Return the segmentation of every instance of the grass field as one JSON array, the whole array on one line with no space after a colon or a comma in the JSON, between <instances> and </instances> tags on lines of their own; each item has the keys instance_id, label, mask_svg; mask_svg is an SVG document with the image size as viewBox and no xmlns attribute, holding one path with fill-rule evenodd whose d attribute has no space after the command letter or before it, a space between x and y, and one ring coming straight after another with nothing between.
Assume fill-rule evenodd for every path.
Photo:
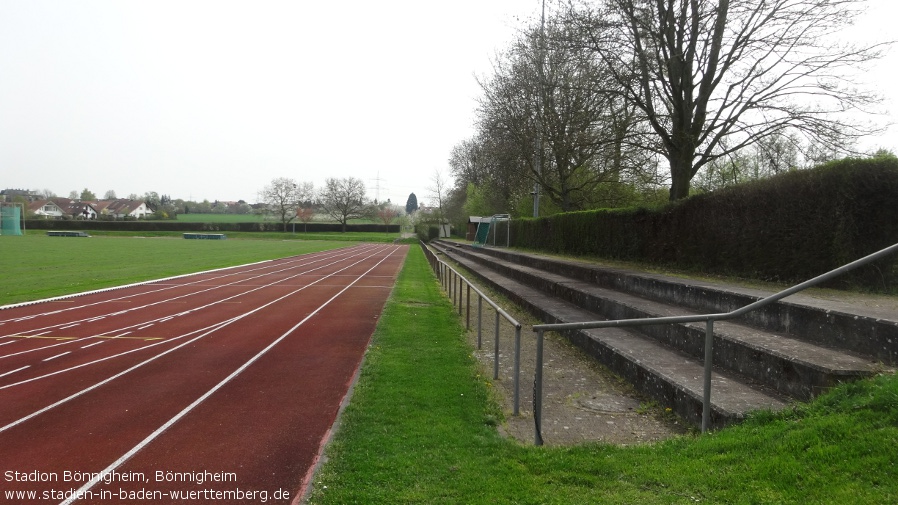
<instances>
[{"instance_id":1,"label":"grass field","mask_svg":"<svg viewBox=\"0 0 898 505\"><path fill-rule=\"evenodd\" d=\"M741 425L703 436L690 435L653 445L623 447L595 444L572 447L533 447L502 438L495 429L501 415L491 396L490 383L480 375L454 310L434 279L419 248L412 248L398 283L380 321L350 404L343 414L340 427L327 451L328 459L315 480L310 502L315 505L356 503L407 504L663 504L710 503L755 504L898 503L898 382L893 374L843 386L811 403L777 414L758 414Z\"/></svg>"}]
</instances>

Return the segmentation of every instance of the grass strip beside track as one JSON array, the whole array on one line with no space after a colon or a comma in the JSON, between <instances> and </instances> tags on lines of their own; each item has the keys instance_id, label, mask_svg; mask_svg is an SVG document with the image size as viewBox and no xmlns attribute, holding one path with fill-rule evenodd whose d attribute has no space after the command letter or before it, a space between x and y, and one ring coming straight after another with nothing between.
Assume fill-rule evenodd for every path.
<instances>
[{"instance_id":1,"label":"grass strip beside track","mask_svg":"<svg viewBox=\"0 0 898 505\"><path fill-rule=\"evenodd\" d=\"M654 445L623 447L594 444L572 447L533 447L502 438L495 427L502 418L487 380L480 376L456 314L432 275L420 249L412 248L393 294L380 321L350 403L341 417L341 425L327 451L328 460L314 478L310 504L384 503L549 504L602 503L898 503L898 382L892 374L843 386L809 404L799 405L780 414L760 413L739 426L702 436L686 436Z\"/></svg>"},{"instance_id":2,"label":"grass strip beside track","mask_svg":"<svg viewBox=\"0 0 898 505\"><path fill-rule=\"evenodd\" d=\"M64 238L30 234L18 237L0 237L0 270L3 280L0 290L0 305L5 305L177 275L333 249L353 245L343 241L226 240L220 241L153 238L149 239L118 236L97 236L90 238Z\"/></svg>"}]
</instances>

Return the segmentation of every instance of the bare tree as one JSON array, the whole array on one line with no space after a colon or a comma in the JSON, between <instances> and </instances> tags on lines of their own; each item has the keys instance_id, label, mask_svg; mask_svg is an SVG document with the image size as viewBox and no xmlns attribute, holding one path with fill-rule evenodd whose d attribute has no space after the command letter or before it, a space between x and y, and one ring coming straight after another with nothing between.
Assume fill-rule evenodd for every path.
<instances>
[{"instance_id":1,"label":"bare tree","mask_svg":"<svg viewBox=\"0 0 898 505\"><path fill-rule=\"evenodd\" d=\"M874 95L859 90L852 78L865 64L879 57L889 42L864 46L840 43L837 33L857 15L862 0L781 0L765 1L695 0L606 0L601 8L584 7L571 11L570 21L581 30L577 38L603 62L619 86L621 96L640 110L654 135L643 139L642 145L668 159L671 179L670 200L688 197L691 180L705 164L787 130L800 132L807 138L838 149L848 145L851 140L876 130L839 114L849 110L864 111L879 100Z\"/></svg>"},{"instance_id":2,"label":"bare tree","mask_svg":"<svg viewBox=\"0 0 898 505\"><path fill-rule=\"evenodd\" d=\"M314 189L311 182L297 183L293 178L280 177L272 180L259 194L260 201L266 204L267 212L275 215L283 225L283 230L287 232L287 225L297 217L297 210L303 202L312 198Z\"/></svg>"},{"instance_id":3,"label":"bare tree","mask_svg":"<svg viewBox=\"0 0 898 505\"><path fill-rule=\"evenodd\" d=\"M320 194L320 203L323 212L338 221L342 226L342 231L346 232L346 224L351 219L356 219L368 216L370 211L366 196L366 189L363 181L356 178L351 177L342 179L330 178L325 179L325 185Z\"/></svg>"},{"instance_id":4,"label":"bare tree","mask_svg":"<svg viewBox=\"0 0 898 505\"><path fill-rule=\"evenodd\" d=\"M385 226L385 231L388 231L388 226L399 216L399 212L393 207L389 205L386 205L378 209L377 216Z\"/></svg>"},{"instance_id":5,"label":"bare tree","mask_svg":"<svg viewBox=\"0 0 898 505\"><path fill-rule=\"evenodd\" d=\"M304 232L307 232L307 224L313 220L315 213L314 208L310 206L305 206L297 208L297 219L304 224Z\"/></svg>"},{"instance_id":6,"label":"bare tree","mask_svg":"<svg viewBox=\"0 0 898 505\"><path fill-rule=\"evenodd\" d=\"M443 236L443 227L446 220L445 215L444 206L448 198L450 186L441 170L435 169L432 179L432 186L428 188L431 197L436 203L436 213L435 215L440 232L439 236Z\"/></svg>"},{"instance_id":7,"label":"bare tree","mask_svg":"<svg viewBox=\"0 0 898 505\"><path fill-rule=\"evenodd\" d=\"M592 207L596 188L601 184L618 181L623 168L625 139L632 127L635 110L616 94L596 92L596 88L608 89L616 84L607 77L602 62L578 45L569 43L574 34L563 23L549 22L546 30L532 29L526 32L494 66L494 76L481 84L483 95L478 113L482 136L494 139L494 145L512 144L519 153L529 153L511 166L519 171L523 167L525 178L538 184L543 192L565 212Z\"/></svg>"}]
</instances>

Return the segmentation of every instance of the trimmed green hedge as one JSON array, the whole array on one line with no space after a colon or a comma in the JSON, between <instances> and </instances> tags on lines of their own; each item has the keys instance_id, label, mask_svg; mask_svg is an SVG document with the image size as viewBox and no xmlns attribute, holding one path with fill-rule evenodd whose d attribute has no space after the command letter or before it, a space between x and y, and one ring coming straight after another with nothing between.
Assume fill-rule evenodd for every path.
<instances>
[{"instance_id":1,"label":"trimmed green hedge","mask_svg":"<svg viewBox=\"0 0 898 505\"><path fill-rule=\"evenodd\" d=\"M278 232L283 230L283 224L274 222L200 223L193 222L132 220L126 221L108 221L94 220L90 221L74 220L42 219L25 220L25 229L54 230L77 230L154 232L158 231L179 232L204 231L225 232ZM388 225L386 230L384 224L349 224L345 227L347 232L380 232L399 233L400 225ZM295 227L297 234L304 231L313 232L342 232L342 226L337 223L296 223ZM293 223L287 225L288 232L293 232Z\"/></svg>"},{"instance_id":2,"label":"trimmed green hedge","mask_svg":"<svg viewBox=\"0 0 898 505\"><path fill-rule=\"evenodd\" d=\"M558 253L645 262L693 270L792 283L808 279L898 242L898 160L889 156L870 159L850 159L835 161L812 170L796 171L715 192L695 196L657 210L640 209L604 210L562 214L545 218L517 220L512 224L512 245ZM895 292L898 287L898 259L893 256L857 270L831 282L830 287L860 286L877 291Z\"/></svg>"}]
</instances>

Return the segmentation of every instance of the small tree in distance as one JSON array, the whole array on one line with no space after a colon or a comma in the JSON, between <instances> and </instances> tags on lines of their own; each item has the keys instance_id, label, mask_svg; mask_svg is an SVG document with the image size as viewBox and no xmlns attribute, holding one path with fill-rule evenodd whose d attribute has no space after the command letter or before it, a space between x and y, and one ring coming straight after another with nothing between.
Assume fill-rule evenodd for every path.
<instances>
[{"instance_id":1,"label":"small tree in distance","mask_svg":"<svg viewBox=\"0 0 898 505\"><path fill-rule=\"evenodd\" d=\"M385 232L388 232L388 227L391 222L399 215L399 212L395 209L389 206L384 206L377 211L377 217L382 221L385 226Z\"/></svg>"},{"instance_id":2,"label":"small tree in distance","mask_svg":"<svg viewBox=\"0 0 898 505\"><path fill-rule=\"evenodd\" d=\"M299 207L297 210L297 219L303 223L304 227L303 231L307 233L307 224L313 220L315 213L314 208L310 207Z\"/></svg>"}]
</instances>

